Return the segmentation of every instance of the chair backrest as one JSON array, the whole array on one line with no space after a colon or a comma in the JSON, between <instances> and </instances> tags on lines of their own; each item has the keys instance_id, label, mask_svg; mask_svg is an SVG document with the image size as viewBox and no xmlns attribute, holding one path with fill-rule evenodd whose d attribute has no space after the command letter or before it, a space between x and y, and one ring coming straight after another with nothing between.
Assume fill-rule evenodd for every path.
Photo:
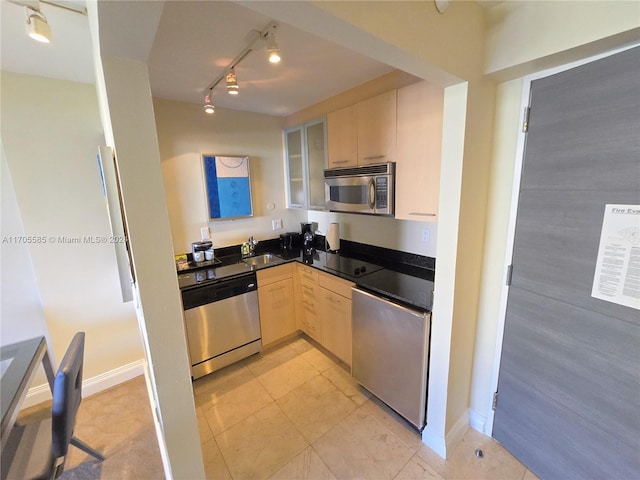
<instances>
[{"instance_id":1,"label":"chair backrest","mask_svg":"<svg viewBox=\"0 0 640 480\"><path fill-rule=\"evenodd\" d=\"M61 362L55 377L53 392L52 421L52 453L56 459L67 454L75 425L77 411L81 402L82 394L83 357L85 336L85 332L77 332L73 338Z\"/></svg>"}]
</instances>

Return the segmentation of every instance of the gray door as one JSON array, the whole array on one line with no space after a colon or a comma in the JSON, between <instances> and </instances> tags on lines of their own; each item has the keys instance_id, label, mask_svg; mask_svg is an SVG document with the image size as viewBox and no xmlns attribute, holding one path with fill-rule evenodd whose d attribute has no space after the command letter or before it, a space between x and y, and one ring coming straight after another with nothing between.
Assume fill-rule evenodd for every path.
<instances>
[{"instance_id":1,"label":"gray door","mask_svg":"<svg viewBox=\"0 0 640 480\"><path fill-rule=\"evenodd\" d=\"M605 204L640 204L640 48L634 48L531 83L529 127L524 157L514 243L512 284L509 289L493 436L542 479L631 479L640 476L640 311L590 297L592 288Z\"/></svg>"}]
</instances>

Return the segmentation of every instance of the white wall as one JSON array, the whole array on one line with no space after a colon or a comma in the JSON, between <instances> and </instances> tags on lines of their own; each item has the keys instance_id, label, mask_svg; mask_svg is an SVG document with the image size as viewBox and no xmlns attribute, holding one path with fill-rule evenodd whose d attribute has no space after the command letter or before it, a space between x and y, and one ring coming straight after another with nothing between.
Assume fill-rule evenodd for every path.
<instances>
[{"instance_id":1,"label":"white wall","mask_svg":"<svg viewBox=\"0 0 640 480\"><path fill-rule=\"evenodd\" d=\"M50 336L54 360L59 361L74 333L81 330L86 332L85 363L84 378L89 379L140 360L143 356L137 322L132 305L122 303L113 244L63 243L58 237L110 236L110 230L96 157L98 145L103 141L95 88L91 85L2 72L1 83L2 140L15 191L15 196L26 235L43 237L47 243L29 245L28 253L32 260L37 289L30 280L27 287L30 295L20 298L26 313L31 308L37 318L42 308ZM3 336L13 337L28 319L18 317L4 318L5 298L3 298ZM24 276L29 269L5 258L3 249L3 275ZM26 260L26 251L16 253ZM42 306L38 304L37 292Z\"/></svg>"},{"instance_id":2,"label":"white wall","mask_svg":"<svg viewBox=\"0 0 640 480\"><path fill-rule=\"evenodd\" d=\"M136 60L103 55L97 59L101 64L104 78L99 87L108 107L109 129L112 133L124 208L135 277L136 314L140 323L149 373L148 379L157 431L167 478L204 478L204 469L200 447L180 294L172 253L171 236L166 200L162 177L156 127L146 65Z\"/></svg>"},{"instance_id":3,"label":"white wall","mask_svg":"<svg viewBox=\"0 0 640 480\"><path fill-rule=\"evenodd\" d=\"M565 63L577 58L584 58L640 37L640 3L634 0L584 1L537 1L501 2L489 10L487 39L484 60L484 72L505 79L514 78Z\"/></svg>"},{"instance_id":4,"label":"white wall","mask_svg":"<svg viewBox=\"0 0 640 480\"><path fill-rule=\"evenodd\" d=\"M324 235L328 232L329 223L336 222L340 223L340 238L351 241L412 253L434 257L436 256L437 222L423 222L396 220L392 218L318 211L308 211L308 221L318 223L317 230ZM423 230L427 230L429 239L426 243L422 241Z\"/></svg>"},{"instance_id":5,"label":"white wall","mask_svg":"<svg viewBox=\"0 0 640 480\"><path fill-rule=\"evenodd\" d=\"M11 177L5 157L4 149L0 144L0 195L0 234L2 238L0 249L0 344L5 345L42 335L46 336L50 347L51 345L28 245L20 240L26 237ZM39 385L45 383L47 379L40 368L33 382Z\"/></svg>"},{"instance_id":6,"label":"white wall","mask_svg":"<svg viewBox=\"0 0 640 480\"><path fill-rule=\"evenodd\" d=\"M306 220L306 211L286 209L282 123L281 117L232 110L216 109L215 115L206 115L200 105L155 98L154 105L163 175L175 254L191 252L191 242L200 240L200 228L210 226L215 248L243 243L251 234L258 240L278 238L279 234L288 231L300 231L300 222ZM201 160L201 154L246 155L250 156L250 171L254 214L252 218L208 222L204 183ZM283 229L274 231L271 224L272 219L283 219ZM272 211L266 207L269 203L276 205Z\"/></svg>"}]
</instances>

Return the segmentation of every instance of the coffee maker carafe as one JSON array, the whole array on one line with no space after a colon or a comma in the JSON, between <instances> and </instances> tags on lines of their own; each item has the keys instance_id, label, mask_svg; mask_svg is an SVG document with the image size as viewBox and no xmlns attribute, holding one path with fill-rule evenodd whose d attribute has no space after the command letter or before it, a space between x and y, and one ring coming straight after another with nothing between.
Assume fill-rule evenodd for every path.
<instances>
[{"instance_id":1,"label":"coffee maker carafe","mask_svg":"<svg viewBox=\"0 0 640 480\"><path fill-rule=\"evenodd\" d=\"M313 248L314 240L314 236L312 230L312 223L307 223L301 222L301 232L303 243L303 247L306 249Z\"/></svg>"}]
</instances>

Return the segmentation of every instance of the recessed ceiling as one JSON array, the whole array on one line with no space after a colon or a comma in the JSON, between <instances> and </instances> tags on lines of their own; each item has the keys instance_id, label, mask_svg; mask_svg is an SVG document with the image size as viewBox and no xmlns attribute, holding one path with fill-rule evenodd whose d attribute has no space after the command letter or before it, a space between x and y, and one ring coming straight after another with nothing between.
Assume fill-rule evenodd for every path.
<instances>
[{"instance_id":1,"label":"recessed ceiling","mask_svg":"<svg viewBox=\"0 0 640 480\"><path fill-rule=\"evenodd\" d=\"M278 24L277 40L282 56L281 64L273 65L267 61L265 43L259 40L254 50L235 68L240 92L237 96L227 95L224 80L214 89L214 103L220 107L280 115L287 115L393 70L393 68L353 52L347 48L315 37L287 24ZM152 91L155 96L197 103L201 103L207 88L222 74L233 59L246 47L257 31L263 30L271 19L232 2L220 1L182 1L166 2L148 63Z\"/></svg>"},{"instance_id":2,"label":"recessed ceiling","mask_svg":"<svg viewBox=\"0 0 640 480\"><path fill-rule=\"evenodd\" d=\"M285 116L391 71L392 67L355 53L348 48L308 34L290 25L278 24L277 39L282 55L282 63L273 66L267 60L263 41L235 68L241 93L234 97L227 94L223 81L214 91L214 103L219 107ZM158 97L193 103L202 103L206 89L249 42L255 30L261 31L272 19L230 1L166 1L148 61L148 67L152 94ZM1 4L1 69L8 71L89 83L95 82L88 20L86 16L43 3L41 7L51 27L53 40L51 44L40 44L28 38L25 33L24 8L4 0ZM82 6L84 2L79 0L67 2ZM123 7L129 2L121 1Z\"/></svg>"}]
</instances>

